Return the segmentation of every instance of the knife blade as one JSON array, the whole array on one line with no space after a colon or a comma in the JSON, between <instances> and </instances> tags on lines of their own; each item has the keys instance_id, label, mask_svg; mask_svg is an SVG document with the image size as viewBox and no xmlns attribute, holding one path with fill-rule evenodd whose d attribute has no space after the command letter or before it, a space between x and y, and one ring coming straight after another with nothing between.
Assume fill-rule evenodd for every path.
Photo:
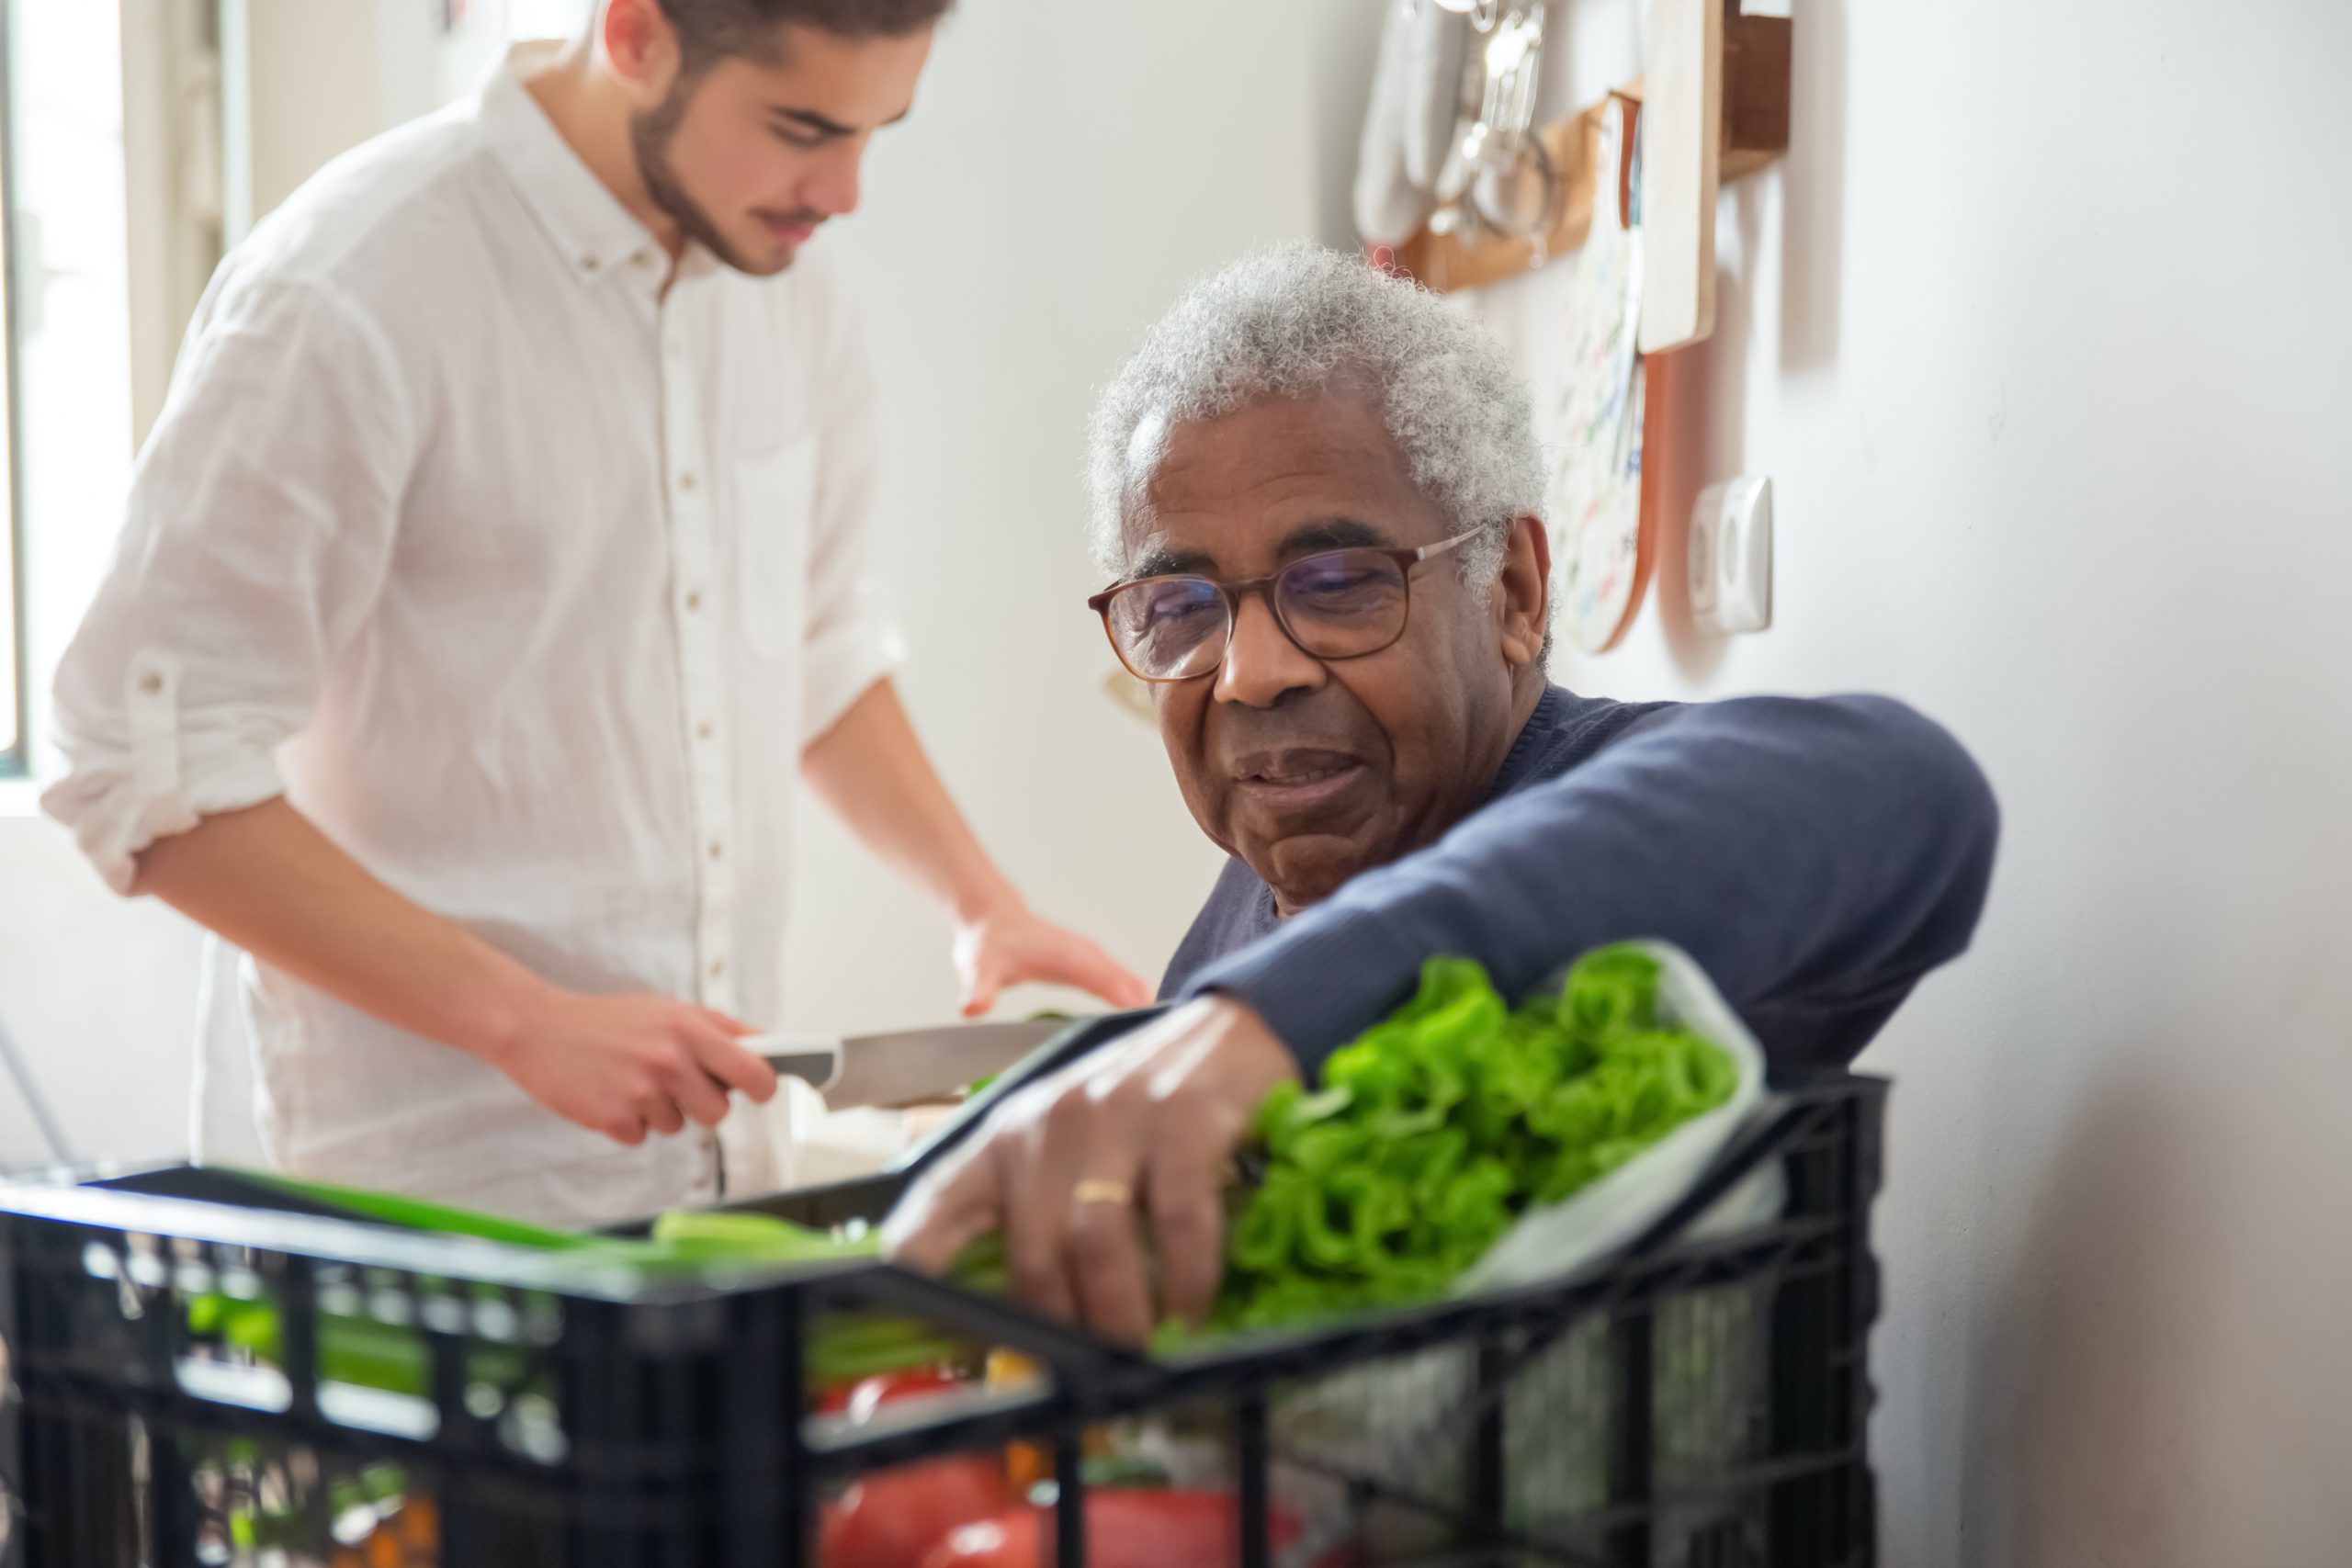
<instances>
[{"instance_id":1,"label":"knife blade","mask_svg":"<svg viewBox=\"0 0 2352 1568\"><path fill-rule=\"evenodd\" d=\"M890 1108L948 1099L976 1080L1003 1072L1080 1021L1057 1019L955 1025L850 1037L818 1035L762 1035L741 1042L777 1071L809 1081L834 1110L866 1106Z\"/></svg>"}]
</instances>

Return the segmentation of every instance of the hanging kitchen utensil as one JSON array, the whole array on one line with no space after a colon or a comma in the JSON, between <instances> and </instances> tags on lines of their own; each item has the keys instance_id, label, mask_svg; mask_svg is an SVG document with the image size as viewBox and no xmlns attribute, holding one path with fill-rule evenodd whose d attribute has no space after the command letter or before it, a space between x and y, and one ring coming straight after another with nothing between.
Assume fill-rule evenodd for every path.
<instances>
[{"instance_id":1,"label":"hanging kitchen utensil","mask_svg":"<svg viewBox=\"0 0 2352 1568\"><path fill-rule=\"evenodd\" d=\"M1745 15L1739 0L1644 0L1645 75L1612 88L1611 96L1645 99L1652 143L1652 215L1645 252L1649 304L1639 327L1644 353L1658 353L1703 338L1713 327L1713 219L1719 185L1761 168L1788 149L1791 117L1792 25L1789 17ZM1438 186L1438 205L1417 232L1396 243L1388 231L1376 236L1378 262L1438 291L1469 288L1515 276L1583 243L1587 124L1603 111L1596 107L1532 130L1523 161L1481 168L1457 154ZM1472 47L1464 69L1464 130L1483 120L1480 148L1508 146L1496 131L1513 123L1515 38L1544 8L1520 0L1403 0L1406 5L1449 13L1467 28ZM1538 207L1546 181L1538 158L1549 163L1557 193L1546 209ZM1499 43L1505 54L1490 62L1485 52ZM1529 69L1540 66L1540 53L1528 53Z\"/></svg>"},{"instance_id":2,"label":"hanging kitchen utensil","mask_svg":"<svg viewBox=\"0 0 2352 1568\"><path fill-rule=\"evenodd\" d=\"M1435 204L1431 195L1413 183L1407 164L1404 118L1407 73L1410 68L1412 9L1405 5L1391 5L1382 30L1364 122L1360 137L1358 162L1351 191L1351 213L1358 235L1368 243L1395 245L1424 222Z\"/></svg>"},{"instance_id":3,"label":"hanging kitchen utensil","mask_svg":"<svg viewBox=\"0 0 2352 1568\"><path fill-rule=\"evenodd\" d=\"M1467 32L1467 45L1457 82L1458 106L1451 150L1436 185L1436 206L1419 233L1394 251L1397 268L1435 288L1465 287L1522 271L1581 243L1588 212L1580 178L1587 163L1584 116L1541 128L1535 124L1548 16L1544 0L1412 0L1425 10L1445 12Z\"/></svg>"},{"instance_id":4,"label":"hanging kitchen utensil","mask_svg":"<svg viewBox=\"0 0 2352 1568\"><path fill-rule=\"evenodd\" d=\"M1533 124L1547 6L1541 0L1479 0L1466 15L1467 47L1458 83L1457 121L1448 157L1434 185L1440 209L1431 218L1431 229L1474 243L1480 238L1542 237L1558 200L1556 174ZM1449 0L1430 0L1445 10L1460 8Z\"/></svg>"},{"instance_id":5,"label":"hanging kitchen utensil","mask_svg":"<svg viewBox=\"0 0 2352 1568\"><path fill-rule=\"evenodd\" d=\"M1465 70L1471 65L1472 23L1464 6L1449 5L1443 0L1405 0L1408 62L1403 74L1400 111L1405 171L1414 186L1435 197L1458 140Z\"/></svg>"},{"instance_id":6,"label":"hanging kitchen utensil","mask_svg":"<svg viewBox=\"0 0 2352 1568\"><path fill-rule=\"evenodd\" d=\"M1370 243L1394 245L1408 238L1426 222L1437 204L1434 188L1455 136L1468 19L1425 0L1394 0L1383 28L1359 153L1352 204L1358 233Z\"/></svg>"},{"instance_id":7,"label":"hanging kitchen utensil","mask_svg":"<svg viewBox=\"0 0 2352 1568\"><path fill-rule=\"evenodd\" d=\"M1559 196L1559 183L1534 123L1547 10L1542 0L1498 10L1487 23L1472 17L1478 35L1476 47L1477 109L1461 141L1461 156L1470 174L1463 195L1481 221L1500 235L1541 239Z\"/></svg>"},{"instance_id":8,"label":"hanging kitchen utensil","mask_svg":"<svg viewBox=\"0 0 2352 1568\"><path fill-rule=\"evenodd\" d=\"M1597 107L1578 116L1543 127L1536 134L1545 161L1559 176L1548 223L1537 233L1519 237L1498 235L1482 223L1456 224L1461 204L1437 215L1405 244L1394 247L1385 263L1440 293L1519 276L1548 260L1573 253L1585 240L1595 201L1589 143L1604 111Z\"/></svg>"}]
</instances>

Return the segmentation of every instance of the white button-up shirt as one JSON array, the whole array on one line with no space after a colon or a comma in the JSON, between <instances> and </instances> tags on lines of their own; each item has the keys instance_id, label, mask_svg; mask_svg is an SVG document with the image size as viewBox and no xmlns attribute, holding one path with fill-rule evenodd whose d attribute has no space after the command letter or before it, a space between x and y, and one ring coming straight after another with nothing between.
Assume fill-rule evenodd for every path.
<instances>
[{"instance_id":1,"label":"white button-up shirt","mask_svg":"<svg viewBox=\"0 0 2352 1568\"><path fill-rule=\"evenodd\" d=\"M46 800L115 887L129 888L138 851L212 814L285 795L377 876L557 983L587 992L661 991L768 1025L775 1021L799 754L898 659L865 559L876 459L869 371L821 246L775 279L748 279L692 249L678 268L567 146L519 82L522 51L470 101L373 142L326 169L224 263L190 329L166 408L136 473L119 559L61 669L56 711L70 772ZM247 964L240 1037L206 1039L204 1053L251 1052L263 1147L292 1172L423 1193L552 1221L596 1222L762 1182L763 1141L746 1119L628 1150L557 1118L476 1058L385 1025L266 967Z\"/></svg>"}]
</instances>

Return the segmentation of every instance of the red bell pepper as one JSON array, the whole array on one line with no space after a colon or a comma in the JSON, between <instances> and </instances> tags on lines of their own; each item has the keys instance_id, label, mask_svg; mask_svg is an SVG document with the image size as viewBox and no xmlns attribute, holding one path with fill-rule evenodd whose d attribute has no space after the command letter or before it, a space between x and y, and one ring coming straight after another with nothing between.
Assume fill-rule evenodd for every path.
<instances>
[{"instance_id":1,"label":"red bell pepper","mask_svg":"<svg viewBox=\"0 0 2352 1568\"><path fill-rule=\"evenodd\" d=\"M1238 1561L1238 1508L1231 1495L1223 1492L1151 1489L1090 1490L1086 1503L1087 1561L1091 1568L1215 1568ZM1050 1508L1024 1507L957 1528L924 1561L922 1568L1051 1568L1054 1557L1054 1513ZM1296 1541L1302 1529L1295 1517L1277 1507L1270 1512L1268 1546L1278 1551Z\"/></svg>"}]
</instances>

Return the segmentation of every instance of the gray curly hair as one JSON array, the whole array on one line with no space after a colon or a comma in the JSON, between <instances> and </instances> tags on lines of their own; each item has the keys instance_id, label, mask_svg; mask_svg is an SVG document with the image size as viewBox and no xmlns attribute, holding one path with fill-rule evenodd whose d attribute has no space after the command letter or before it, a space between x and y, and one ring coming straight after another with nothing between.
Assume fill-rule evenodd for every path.
<instances>
[{"instance_id":1,"label":"gray curly hair","mask_svg":"<svg viewBox=\"0 0 2352 1568\"><path fill-rule=\"evenodd\" d=\"M1483 590L1498 577L1513 518L1543 511L1545 478L1528 390L1499 344L1471 319L1417 285L1383 275L1352 254L1299 242L1252 254L1189 287L1099 398L1089 429L1093 547L1100 566L1114 576L1124 568L1124 524L1139 507L1168 427L1180 421L1214 418L1265 397L1305 398L1352 383L1369 389L1419 488L1452 517L1456 531L1482 531L1460 554L1464 581Z\"/></svg>"}]
</instances>

